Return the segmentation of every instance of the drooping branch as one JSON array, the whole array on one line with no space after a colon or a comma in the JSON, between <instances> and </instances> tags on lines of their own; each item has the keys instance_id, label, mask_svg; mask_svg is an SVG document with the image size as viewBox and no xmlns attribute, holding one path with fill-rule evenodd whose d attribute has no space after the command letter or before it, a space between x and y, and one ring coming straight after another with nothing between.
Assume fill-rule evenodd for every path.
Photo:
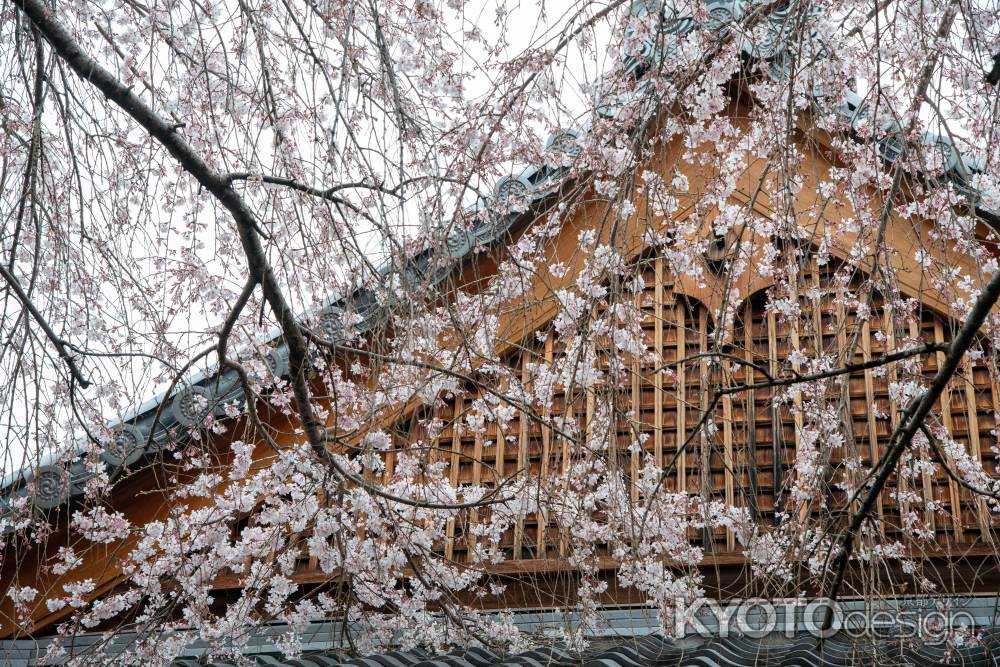
<instances>
[{"instance_id":1,"label":"drooping branch","mask_svg":"<svg viewBox=\"0 0 1000 667\"><path fill-rule=\"evenodd\" d=\"M502 489L497 487L488 497L475 502L450 504L409 500L387 492L346 470L326 451L327 437L312 409L306 374L307 366L307 350L305 338L279 286L258 238L255 218L241 197L231 187L232 178L216 172L179 136L175 129L79 48L68 33L46 14L45 9L35 0L22 0L18 5L36 25L56 51L77 74L94 85L112 102L127 112L169 151L175 159L228 209L236 223L248 262L250 277L222 331L217 349L224 357L226 341L235 319L257 284L261 285L265 297L278 317L289 351L290 372L297 402L297 409L310 444L323 455L339 474L377 495L396 502L422 507L451 510L507 502L510 498L495 498Z\"/></svg>"},{"instance_id":2,"label":"drooping branch","mask_svg":"<svg viewBox=\"0 0 1000 667\"><path fill-rule=\"evenodd\" d=\"M252 278L248 279L219 332L217 348L220 363L225 363L229 338L241 312L243 311L258 283Z\"/></svg>"},{"instance_id":3,"label":"drooping branch","mask_svg":"<svg viewBox=\"0 0 1000 667\"><path fill-rule=\"evenodd\" d=\"M970 482L953 470L947 459L946 455L927 426L923 424L920 429L927 439L930 447L936 456L942 468L951 479L977 496L981 496L1000 501L1000 495L990 490L975 485Z\"/></svg>"},{"instance_id":4,"label":"drooping branch","mask_svg":"<svg viewBox=\"0 0 1000 667\"><path fill-rule=\"evenodd\" d=\"M74 358L69 352L69 347L63 339L57 335L45 318L38 310L17 279L7 268L0 264L0 276L8 285L22 305L44 332L46 336L54 345L60 358L65 362L75 382L85 389L90 386L90 382L83 376Z\"/></svg>"}]
</instances>

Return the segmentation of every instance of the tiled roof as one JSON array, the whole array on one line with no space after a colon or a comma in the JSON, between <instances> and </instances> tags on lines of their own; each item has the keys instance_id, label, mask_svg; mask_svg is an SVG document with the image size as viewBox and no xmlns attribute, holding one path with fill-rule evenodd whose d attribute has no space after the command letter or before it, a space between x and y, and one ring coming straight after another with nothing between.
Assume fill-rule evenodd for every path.
<instances>
[{"instance_id":1,"label":"tiled roof","mask_svg":"<svg viewBox=\"0 0 1000 667\"><path fill-rule=\"evenodd\" d=\"M659 636L648 636L597 647L577 655L559 645L552 645L514 654L504 655L485 648L473 648L434 655L423 651L397 651L351 658L334 651L307 653L296 659L287 659L276 655L260 654L249 657L251 663L263 667L544 667L846 667L851 666L986 667L1000 664L1000 633L989 631L980 637L978 643L964 647L952 647L942 644L919 644L897 639L871 640L835 636L821 641L813 636L762 638L737 637L675 640ZM4 664L10 667L35 667L57 663L38 662L36 655L7 655ZM236 667L230 662L181 658L173 661L173 667Z\"/></svg>"},{"instance_id":2,"label":"tiled roof","mask_svg":"<svg viewBox=\"0 0 1000 667\"><path fill-rule=\"evenodd\" d=\"M708 613L698 615L709 637L690 635L679 640L662 636L655 608L646 607L599 607L591 623L585 626L576 611L546 609L514 611L510 619L521 632L541 647L509 656L482 647L435 655L422 651L398 651L360 657L345 657L344 648L349 645L342 632L344 623L333 620L317 620L300 631L299 638L303 658L285 659L277 647L289 626L278 624L256 628L241 647L241 653L251 665L278 667L330 667L337 664L361 667L482 667L494 665L618 667L655 666L729 667L759 665L771 667L824 667L862 665L884 667L937 665L1000 666L1000 630L997 611L1000 598L993 596L952 600L951 608L962 611L968 623L954 626L976 628L979 634L978 645L950 650L941 644L901 642L898 635L915 625L879 625L880 634L851 638L842 633L819 643L798 612L791 623L780 607L772 632L759 639L733 633L721 638L719 628ZM116 661L137 639L134 631L84 633L62 640L67 654L82 659L84 665L126 667L127 663ZM42 660L52 645L52 638L0 640L0 665L12 667L37 667L52 664ZM882 611L885 618L903 617L906 610L912 611L914 600L897 599L872 607L859 600L840 603L843 613ZM225 661L208 661L205 641L193 639L172 663L174 667L233 666ZM573 653L559 642L565 628L584 628L590 647L582 655ZM356 627L351 634L356 638L362 630Z\"/></svg>"}]
</instances>

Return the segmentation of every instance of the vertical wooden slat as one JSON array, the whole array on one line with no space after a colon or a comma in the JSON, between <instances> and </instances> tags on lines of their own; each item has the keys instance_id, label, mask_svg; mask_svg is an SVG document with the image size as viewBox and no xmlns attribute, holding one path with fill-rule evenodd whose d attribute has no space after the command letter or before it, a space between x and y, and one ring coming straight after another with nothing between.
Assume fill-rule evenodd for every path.
<instances>
[{"instance_id":1,"label":"vertical wooden slat","mask_svg":"<svg viewBox=\"0 0 1000 667\"><path fill-rule=\"evenodd\" d=\"M823 281L820 276L822 271L813 258L810 262L810 272L812 293L810 297L810 308L813 350L814 357L818 359L823 357L826 352L823 343L823 303L822 299L823 289ZM827 462L832 455L832 452L826 451Z\"/></svg>"},{"instance_id":2,"label":"vertical wooden slat","mask_svg":"<svg viewBox=\"0 0 1000 667\"><path fill-rule=\"evenodd\" d=\"M687 375L686 364L678 364L676 375L676 430L675 447L679 448L687 441L687 426L686 422L687 402L686 389ZM680 360L686 358L686 310L682 301L677 300L673 309L677 318L676 329L676 359ZM677 454L677 488L679 492L687 492L687 453L686 449ZM662 429L662 410L657 415L656 430ZM657 401L662 399L657 392Z\"/></svg>"},{"instance_id":3,"label":"vertical wooden slat","mask_svg":"<svg viewBox=\"0 0 1000 667\"><path fill-rule=\"evenodd\" d=\"M456 395L452 420L452 432L451 457L449 473L452 487L457 487L459 481L461 444L460 427L460 421L464 407L464 403L462 395ZM446 558L451 561L454 557L455 523L456 519L453 517L448 519L446 526L446 543L445 548Z\"/></svg>"},{"instance_id":4,"label":"vertical wooden slat","mask_svg":"<svg viewBox=\"0 0 1000 667\"><path fill-rule=\"evenodd\" d=\"M961 501L958 487L954 480L949 476L947 480L949 489L954 538L958 542L964 542L964 528L961 513ZM949 437L953 437L953 423L951 413L951 384L949 383L940 399L942 421ZM944 334L940 318L934 317L934 332L935 342L944 343ZM946 356L942 350L936 353L938 368L943 364ZM941 453L946 464L954 468L953 463L948 455L942 450Z\"/></svg>"},{"instance_id":5,"label":"vertical wooden slat","mask_svg":"<svg viewBox=\"0 0 1000 667\"><path fill-rule=\"evenodd\" d=\"M851 399L850 376L848 376L841 389L842 412L841 417L846 426L845 445L844 459L861 456L854 433L854 419ZM842 355L848 350L847 321L847 314L843 301L838 299L836 307L837 327L837 346ZM862 483L860 471L849 469L844 473L852 488L857 488ZM854 512L860 507L862 500L859 494L848 509ZM842 358L843 363L853 363L853 353L850 358Z\"/></svg>"},{"instance_id":6,"label":"vertical wooden slat","mask_svg":"<svg viewBox=\"0 0 1000 667\"><path fill-rule=\"evenodd\" d=\"M443 429L435 429L433 436L428 439L428 443L429 447L426 453L426 460L431 464L442 462L450 462L451 452L449 451L445 452L441 442L441 437ZM443 403L436 400L431 412L431 420L443 420L447 416L442 413L443 407Z\"/></svg>"},{"instance_id":7,"label":"vertical wooden slat","mask_svg":"<svg viewBox=\"0 0 1000 667\"><path fill-rule=\"evenodd\" d=\"M760 504L758 499L757 470L756 413L756 403L755 390L751 389L745 393L747 425L747 432L746 445L748 460L749 501L751 513L754 518L758 518ZM753 384L757 382L756 371L749 364L754 362L753 313L751 300L745 302L743 323L745 358L749 365L744 366L746 384Z\"/></svg>"},{"instance_id":8,"label":"vertical wooden slat","mask_svg":"<svg viewBox=\"0 0 1000 667\"><path fill-rule=\"evenodd\" d=\"M931 529L936 531L936 518L932 509L930 509L930 505L934 500L934 484L930 472L925 468L922 472L923 495L926 509L925 514L926 522ZM911 319L909 324L910 336L916 342L921 340L921 334L918 319Z\"/></svg>"},{"instance_id":9,"label":"vertical wooden slat","mask_svg":"<svg viewBox=\"0 0 1000 667\"><path fill-rule=\"evenodd\" d=\"M511 434L502 429L500 423L496 421L496 436L494 444L494 468L491 476L494 488L500 485L506 477L507 473L506 460L507 436ZM509 393L510 379L505 379L501 388L504 393ZM520 433L520 428L524 421L522 412L517 413L518 419L518 428ZM526 353L522 350L520 358L522 363ZM523 383L523 371L521 377Z\"/></svg>"},{"instance_id":10,"label":"vertical wooden slat","mask_svg":"<svg viewBox=\"0 0 1000 667\"><path fill-rule=\"evenodd\" d=\"M983 461L979 433L979 425L976 393L972 368L970 363L968 376L965 380L965 402L970 446L974 459L982 465ZM990 528L989 511L985 499L977 493L975 501L975 510L977 521L983 540L990 544L994 543Z\"/></svg>"},{"instance_id":11,"label":"vertical wooden slat","mask_svg":"<svg viewBox=\"0 0 1000 667\"><path fill-rule=\"evenodd\" d=\"M500 423L496 421L495 425L496 433L493 450L494 457L493 458L494 463L493 470L489 475L489 477L495 485L500 484L505 475L505 464L506 434L502 431ZM500 390L506 394L510 386L505 380ZM519 419L519 424L523 420Z\"/></svg>"},{"instance_id":12,"label":"vertical wooden slat","mask_svg":"<svg viewBox=\"0 0 1000 667\"><path fill-rule=\"evenodd\" d=\"M801 442L804 423L802 411L803 404L800 390L793 390L794 451L794 460L797 461L800 455ZM799 317L797 316L791 319L790 332L790 342L792 350L801 350L800 343L799 328L800 324ZM810 501L802 501L798 511L799 520L803 520L808 516L810 509ZM797 281L792 281L793 298L796 302L800 302ZM796 373L801 373L801 365L795 361L791 366Z\"/></svg>"},{"instance_id":13,"label":"vertical wooden slat","mask_svg":"<svg viewBox=\"0 0 1000 667\"><path fill-rule=\"evenodd\" d=\"M654 343L661 366L664 359L664 307L663 264L662 259L658 258L655 261L654 311ZM657 467L662 468L663 464L663 371L654 372L654 391L655 395L654 414L654 457Z\"/></svg>"},{"instance_id":14,"label":"vertical wooden slat","mask_svg":"<svg viewBox=\"0 0 1000 667\"><path fill-rule=\"evenodd\" d=\"M873 372L869 369L864 371L864 380L866 401L869 408L866 417L870 453L873 467L881 458L881 454L877 439L877 424L871 410L875 404ZM861 337L861 342L863 361L868 363L871 359L870 321L866 320L862 322ZM885 537L883 494L881 492L876 500L876 510L880 534Z\"/></svg>"},{"instance_id":15,"label":"vertical wooden slat","mask_svg":"<svg viewBox=\"0 0 1000 667\"><path fill-rule=\"evenodd\" d=\"M886 337L886 354L897 350L895 331L895 324L891 306L887 305L883 314L883 327ZM890 392L889 401L890 432L895 432L899 425L899 412L900 408ZM900 496L905 496L908 491L909 483L909 473L905 474L897 474L897 483ZM898 376L895 364L890 364L887 371L888 381L890 385L898 382ZM900 519L910 513L910 502L905 500L899 503Z\"/></svg>"},{"instance_id":16,"label":"vertical wooden slat","mask_svg":"<svg viewBox=\"0 0 1000 667\"><path fill-rule=\"evenodd\" d=\"M700 446L700 495L706 509L712 495L712 484L711 453L712 443L704 427L698 435ZM702 356L699 365L700 372L699 381L699 393L701 414L704 415L709 410L709 361L707 357ZM707 318L707 311L703 308L699 308L698 324L699 350L702 355L708 351ZM706 547L714 546L711 528L707 527L703 531L704 541Z\"/></svg>"},{"instance_id":17,"label":"vertical wooden slat","mask_svg":"<svg viewBox=\"0 0 1000 667\"><path fill-rule=\"evenodd\" d=\"M542 450L540 466L539 484L548 477L549 461L551 454L551 429L547 426L542 426ZM549 518L547 510L543 508L538 519L539 523L537 539L537 553L539 558L547 558L547 541ZM553 339L554 333L550 333L546 337L544 345L544 357L546 366L551 368L553 361Z\"/></svg>"},{"instance_id":18,"label":"vertical wooden slat","mask_svg":"<svg viewBox=\"0 0 1000 667\"><path fill-rule=\"evenodd\" d=\"M472 485L479 486L482 482L482 465L484 449L483 433L476 432L474 442L474 451L472 465ZM468 563L472 561L473 553L476 546L477 540L476 536L467 530L466 542L469 550L467 558ZM479 522L480 513L478 508L473 508L469 513L469 526L475 525Z\"/></svg>"},{"instance_id":19,"label":"vertical wooden slat","mask_svg":"<svg viewBox=\"0 0 1000 667\"><path fill-rule=\"evenodd\" d=\"M593 423L596 406L596 396L594 390L585 390L585 421L584 425L585 435L585 441L589 441L593 436Z\"/></svg>"},{"instance_id":20,"label":"vertical wooden slat","mask_svg":"<svg viewBox=\"0 0 1000 667\"><path fill-rule=\"evenodd\" d=\"M634 435L638 438L644 431L644 424L642 416L641 393L641 359L633 357L631 368L631 385L630 389L632 410L634 415L633 420ZM633 503L638 500L638 487L636 483L639 475L640 465L640 452L638 447L633 447L630 456L630 497ZM642 309L642 290L636 290L634 301L636 317L645 318ZM655 363L662 364L662 360L657 356ZM645 335L643 335L643 345L646 346Z\"/></svg>"},{"instance_id":21,"label":"vertical wooden slat","mask_svg":"<svg viewBox=\"0 0 1000 667\"><path fill-rule=\"evenodd\" d=\"M733 457L733 418L732 399L729 394L723 397L723 425L724 459L725 498L727 506L732 507L735 503L735 481L733 477L734 466ZM731 528L726 528L726 535L727 550L732 552L735 548L735 534ZM724 368L729 369L729 362L724 362Z\"/></svg>"},{"instance_id":22,"label":"vertical wooden slat","mask_svg":"<svg viewBox=\"0 0 1000 667\"><path fill-rule=\"evenodd\" d=\"M519 411L518 416L518 464L517 475L523 475L527 473L528 461L528 417L524 411ZM522 543L524 536L524 519L518 519L515 525L514 535L513 558L519 561L522 557ZM522 352L521 363L521 378L522 388L526 391L528 383L528 350L526 346Z\"/></svg>"},{"instance_id":23,"label":"vertical wooden slat","mask_svg":"<svg viewBox=\"0 0 1000 667\"><path fill-rule=\"evenodd\" d=\"M777 521L777 512L783 511L781 492L784 481L783 458L783 426L780 408L774 399L774 392L772 388L771 403L772 425L772 468L773 474L772 483L774 499L775 521ZM778 360L776 318L773 312L769 311L766 315L766 329L768 344L769 369L772 377L779 377Z\"/></svg>"},{"instance_id":24,"label":"vertical wooden slat","mask_svg":"<svg viewBox=\"0 0 1000 667\"><path fill-rule=\"evenodd\" d=\"M823 346L823 323L822 284L819 267L814 264L812 267L811 272L813 279L813 293L811 298L814 353L817 358L821 357L826 351Z\"/></svg>"},{"instance_id":25,"label":"vertical wooden slat","mask_svg":"<svg viewBox=\"0 0 1000 667\"><path fill-rule=\"evenodd\" d=\"M561 463L561 470L564 480L568 479L567 476L571 465L570 458L570 448L571 444L568 439L563 438L563 443ZM565 410L567 423L574 419L575 413L575 409L573 404L574 400L570 395L568 391L565 392ZM566 529L560 529L559 548L560 557L565 557L568 551L568 537Z\"/></svg>"},{"instance_id":26,"label":"vertical wooden slat","mask_svg":"<svg viewBox=\"0 0 1000 667\"><path fill-rule=\"evenodd\" d=\"M997 351L993 348L987 355L987 367L990 383L989 387L990 397L993 409L994 421L994 433L1000 433L1000 386L997 382L998 373L1000 373L997 363ZM994 541L992 526L989 532L991 545ZM995 437L995 442L1000 443Z\"/></svg>"},{"instance_id":27,"label":"vertical wooden slat","mask_svg":"<svg viewBox=\"0 0 1000 667\"><path fill-rule=\"evenodd\" d=\"M397 433L391 433L391 446L385 457L385 467L382 478L382 482L385 486L390 483L393 476L396 456L395 451L399 446L399 437Z\"/></svg>"},{"instance_id":28,"label":"vertical wooden slat","mask_svg":"<svg viewBox=\"0 0 1000 667\"><path fill-rule=\"evenodd\" d=\"M324 507L328 506L326 490L321 486L317 491L317 499L320 507ZM315 572L319 571L319 561L318 557L309 555L307 568L309 572ZM308 554L308 549L307 544L303 543L303 548Z\"/></svg>"}]
</instances>

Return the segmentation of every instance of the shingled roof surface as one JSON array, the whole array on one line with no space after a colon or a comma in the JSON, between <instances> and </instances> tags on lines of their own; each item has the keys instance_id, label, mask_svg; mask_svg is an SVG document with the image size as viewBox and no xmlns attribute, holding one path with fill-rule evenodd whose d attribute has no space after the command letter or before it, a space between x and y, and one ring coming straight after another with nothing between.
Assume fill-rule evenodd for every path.
<instances>
[{"instance_id":1,"label":"shingled roof surface","mask_svg":"<svg viewBox=\"0 0 1000 667\"><path fill-rule=\"evenodd\" d=\"M264 667L331 667L344 666L367 667L638 667L844 667L856 665L887 667L905 666L922 667L984 667L1000 665L1000 630L994 629L982 634L975 646L951 647L940 644L913 644L900 639L872 640L835 636L821 641L810 634L787 638L780 634L759 639L744 637L672 640L658 635L614 642L603 639L582 655L572 653L562 646L555 645L511 655L503 655L484 648L476 648L435 655L422 651L398 651L347 659L333 651L309 653L295 659L288 659L266 654L248 656L250 663ZM40 661L36 654L8 652L0 652L3 664L12 667L35 667L61 663ZM236 667L230 662L181 658L173 661L173 667Z\"/></svg>"}]
</instances>

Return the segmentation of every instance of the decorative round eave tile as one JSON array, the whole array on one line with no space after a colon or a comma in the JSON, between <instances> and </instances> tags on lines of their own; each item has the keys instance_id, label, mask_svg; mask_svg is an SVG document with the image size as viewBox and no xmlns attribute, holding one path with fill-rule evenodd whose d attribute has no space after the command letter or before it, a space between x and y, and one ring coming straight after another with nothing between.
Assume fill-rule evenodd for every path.
<instances>
[{"instance_id":1,"label":"decorative round eave tile","mask_svg":"<svg viewBox=\"0 0 1000 667\"><path fill-rule=\"evenodd\" d=\"M65 471L58 465L47 465L38 469L30 483L33 491L33 498L35 506L43 510L49 510L59 506L68 498L68 486Z\"/></svg>"},{"instance_id":2,"label":"decorative round eave tile","mask_svg":"<svg viewBox=\"0 0 1000 667\"><path fill-rule=\"evenodd\" d=\"M199 386L188 386L175 395L171 405L172 414L180 425L189 427L200 425L211 412L213 404L212 393L206 388Z\"/></svg>"},{"instance_id":3,"label":"decorative round eave tile","mask_svg":"<svg viewBox=\"0 0 1000 667\"><path fill-rule=\"evenodd\" d=\"M138 460L145 452L145 447L148 435L140 429L132 425L124 425L119 429L114 438L104 449L100 454L101 460L111 467L116 468L130 465Z\"/></svg>"}]
</instances>

